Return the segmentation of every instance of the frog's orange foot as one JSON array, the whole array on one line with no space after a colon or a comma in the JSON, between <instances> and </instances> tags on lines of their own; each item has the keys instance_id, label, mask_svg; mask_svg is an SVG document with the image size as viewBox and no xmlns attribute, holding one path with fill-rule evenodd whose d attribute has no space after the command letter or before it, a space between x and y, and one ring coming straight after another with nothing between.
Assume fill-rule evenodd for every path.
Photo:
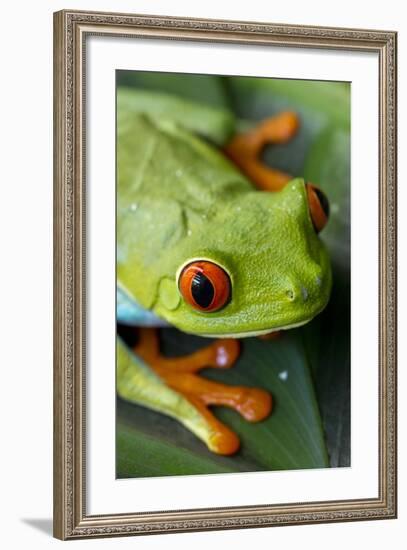
<instances>
[{"instance_id":1,"label":"frog's orange foot","mask_svg":"<svg viewBox=\"0 0 407 550\"><path fill-rule=\"evenodd\" d=\"M272 340L272 341L280 339L282 335L283 330L279 330L277 331L272 332L262 335L258 336L259 339L268 341Z\"/></svg>"},{"instance_id":2,"label":"frog's orange foot","mask_svg":"<svg viewBox=\"0 0 407 550\"><path fill-rule=\"evenodd\" d=\"M272 399L270 394L260 389L241 386L231 386L208 380L196 373L204 367L223 368L230 368L238 358L239 352L239 341L232 339L218 340L206 347L190 355L177 358L170 358L162 356L160 352L157 333L154 329L142 328L140 332L140 339L134 351L147 362L156 373L165 381L168 386L185 397L205 419L211 429L212 435L208 445L211 450L219 454L229 455L237 451L240 445L237 435L214 416L208 407L214 405L221 405L229 407L237 411L247 420L251 422L256 422L265 418L270 414L272 406Z\"/></svg>"},{"instance_id":3,"label":"frog's orange foot","mask_svg":"<svg viewBox=\"0 0 407 550\"><path fill-rule=\"evenodd\" d=\"M252 129L244 133L237 134L225 147L225 152L234 163L246 174L256 187L262 190L279 191L293 177L286 173L269 167L261 161L260 156L265 145L270 144L283 144L290 140L297 132L299 125L299 118L294 112L284 112L273 117L266 119Z\"/></svg>"}]
</instances>

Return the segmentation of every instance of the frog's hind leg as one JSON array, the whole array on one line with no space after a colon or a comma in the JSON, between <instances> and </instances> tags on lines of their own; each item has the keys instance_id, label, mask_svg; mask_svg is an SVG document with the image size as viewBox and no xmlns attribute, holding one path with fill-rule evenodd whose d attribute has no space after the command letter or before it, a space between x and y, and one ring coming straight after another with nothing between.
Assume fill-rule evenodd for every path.
<instances>
[{"instance_id":1,"label":"frog's hind leg","mask_svg":"<svg viewBox=\"0 0 407 550\"><path fill-rule=\"evenodd\" d=\"M140 339L134 350L135 354L143 359L170 388L182 396L192 405L207 424L210 436L201 437L212 451L221 454L233 454L239 447L239 440L236 434L219 421L207 407L211 405L222 405L235 409L247 420L251 422L259 421L270 415L272 403L270 394L260 389L240 386L230 386L208 380L198 375L198 371L205 367L220 368L230 368L236 360L239 354L239 341L232 339L218 340L206 347L186 356L175 358L164 357L160 352L157 331L149 328L141 328L140 333Z\"/></svg>"},{"instance_id":2,"label":"frog's hind leg","mask_svg":"<svg viewBox=\"0 0 407 550\"><path fill-rule=\"evenodd\" d=\"M289 141L297 132L299 125L299 118L294 112L284 112L267 119L266 119L247 132L236 134L232 140L228 143L224 149L227 156L245 173L255 186L261 190L278 191L293 177L288 174L267 166L262 162L260 157L263 149L267 144L283 144Z\"/></svg>"}]
</instances>

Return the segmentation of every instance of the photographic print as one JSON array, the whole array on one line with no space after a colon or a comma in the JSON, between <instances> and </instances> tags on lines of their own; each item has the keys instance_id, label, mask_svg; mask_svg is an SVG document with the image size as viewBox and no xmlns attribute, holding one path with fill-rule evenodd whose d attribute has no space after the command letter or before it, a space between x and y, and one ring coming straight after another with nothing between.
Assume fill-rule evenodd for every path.
<instances>
[{"instance_id":1,"label":"photographic print","mask_svg":"<svg viewBox=\"0 0 407 550\"><path fill-rule=\"evenodd\" d=\"M397 514L396 437L396 92L397 32L62 10L54 14L54 533L61 539L184 532L394 518Z\"/></svg>"},{"instance_id":2,"label":"photographic print","mask_svg":"<svg viewBox=\"0 0 407 550\"><path fill-rule=\"evenodd\" d=\"M131 71L117 70L116 74L117 242L117 353L116 474L118 478L169 476L340 467L351 467L350 426L350 83L340 82Z\"/></svg>"}]
</instances>

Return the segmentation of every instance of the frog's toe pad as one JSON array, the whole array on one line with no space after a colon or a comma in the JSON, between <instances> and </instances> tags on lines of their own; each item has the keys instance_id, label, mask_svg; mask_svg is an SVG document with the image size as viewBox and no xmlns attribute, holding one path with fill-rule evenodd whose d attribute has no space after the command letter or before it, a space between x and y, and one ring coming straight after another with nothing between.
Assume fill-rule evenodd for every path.
<instances>
[{"instance_id":1,"label":"frog's toe pad","mask_svg":"<svg viewBox=\"0 0 407 550\"><path fill-rule=\"evenodd\" d=\"M272 398L271 394L261 389L255 388L244 388L244 390L241 401L236 407L240 414L247 420L251 422L258 422L268 417L272 409Z\"/></svg>"},{"instance_id":2,"label":"frog's toe pad","mask_svg":"<svg viewBox=\"0 0 407 550\"><path fill-rule=\"evenodd\" d=\"M240 346L238 341L234 339L223 339L218 341L213 344L214 358L213 364L209 365L217 368L230 368L234 364L237 359L239 355L240 350Z\"/></svg>"},{"instance_id":3,"label":"frog's toe pad","mask_svg":"<svg viewBox=\"0 0 407 550\"><path fill-rule=\"evenodd\" d=\"M220 455L231 455L235 453L239 450L240 446L240 441L237 435L230 430L226 429L221 432L217 432L212 436L208 442L208 448L213 452Z\"/></svg>"}]
</instances>

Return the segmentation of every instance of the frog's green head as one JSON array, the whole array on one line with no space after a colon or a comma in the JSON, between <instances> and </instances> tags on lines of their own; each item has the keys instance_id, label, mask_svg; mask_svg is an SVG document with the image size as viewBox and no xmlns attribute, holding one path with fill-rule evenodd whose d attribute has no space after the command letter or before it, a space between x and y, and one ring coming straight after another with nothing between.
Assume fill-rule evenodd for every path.
<instances>
[{"instance_id":1,"label":"frog's green head","mask_svg":"<svg viewBox=\"0 0 407 550\"><path fill-rule=\"evenodd\" d=\"M331 286L331 271L328 255L311 218L307 188L300 178L288 183L281 192L273 193L256 191L232 194L208 214L196 214L189 217L185 235L171 254L171 267L165 271L174 275L161 277L154 309L156 313L183 331L208 336L227 336L236 337L257 335L301 325L309 321L325 307L329 298Z\"/></svg>"}]
</instances>

